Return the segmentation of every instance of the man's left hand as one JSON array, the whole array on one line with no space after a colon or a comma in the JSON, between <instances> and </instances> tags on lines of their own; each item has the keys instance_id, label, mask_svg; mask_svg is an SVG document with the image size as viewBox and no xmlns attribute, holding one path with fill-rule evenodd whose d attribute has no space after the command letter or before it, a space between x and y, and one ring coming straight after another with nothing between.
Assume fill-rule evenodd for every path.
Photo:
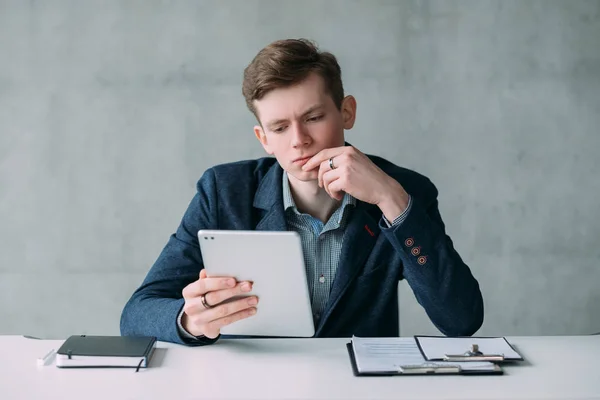
<instances>
[{"instance_id":1,"label":"man's left hand","mask_svg":"<svg viewBox=\"0 0 600 400\"><path fill-rule=\"evenodd\" d=\"M378 205L388 220L392 221L406 209L409 196L402 186L378 167L364 154L354 147L350 146L344 146L335 148L324 149L311 158L302 168L305 172L318 168L318 182L333 199L341 200L346 192L359 200L368 203Z\"/></svg>"}]
</instances>

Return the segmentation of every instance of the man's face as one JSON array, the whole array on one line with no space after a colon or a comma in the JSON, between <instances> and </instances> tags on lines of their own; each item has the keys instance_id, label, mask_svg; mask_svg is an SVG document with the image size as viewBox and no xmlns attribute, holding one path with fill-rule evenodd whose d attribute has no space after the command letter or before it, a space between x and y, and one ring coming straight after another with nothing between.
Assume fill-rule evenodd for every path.
<instances>
[{"instance_id":1,"label":"man's face","mask_svg":"<svg viewBox=\"0 0 600 400\"><path fill-rule=\"evenodd\" d=\"M323 149L344 146L344 129L350 129L354 123L355 101L351 96L345 97L341 111L337 109L331 97L325 90L323 79L318 74L311 74L302 82L294 86L276 89L270 92L260 100L254 102L262 126L254 126L255 133L267 153L274 156L284 170L294 178L303 181L318 180L318 170L308 171L302 171L301 167L313 156Z\"/></svg>"}]
</instances>

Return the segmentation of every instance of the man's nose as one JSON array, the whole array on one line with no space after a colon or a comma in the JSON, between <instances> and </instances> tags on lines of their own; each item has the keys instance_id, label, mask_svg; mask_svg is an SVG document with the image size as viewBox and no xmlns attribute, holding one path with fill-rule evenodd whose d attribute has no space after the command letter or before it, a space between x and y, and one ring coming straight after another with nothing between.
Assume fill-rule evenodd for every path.
<instances>
[{"instance_id":1,"label":"man's nose","mask_svg":"<svg viewBox=\"0 0 600 400\"><path fill-rule=\"evenodd\" d=\"M305 145L310 144L310 136L307 129L301 124L294 124L292 127L292 136L293 134L292 143L293 147L297 147Z\"/></svg>"}]
</instances>

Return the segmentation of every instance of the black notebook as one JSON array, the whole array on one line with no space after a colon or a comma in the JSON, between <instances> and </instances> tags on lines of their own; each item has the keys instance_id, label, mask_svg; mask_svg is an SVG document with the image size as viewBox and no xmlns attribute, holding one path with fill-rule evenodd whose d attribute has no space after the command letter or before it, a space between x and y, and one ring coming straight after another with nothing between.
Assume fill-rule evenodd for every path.
<instances>
[{"instance_id":1,"label":"black notebook","mask_svg":"<svg viewBox=\"0 0 600 400\"><path fill-rule=\"evenodd\" d=\"M147 367L156 346L156 337L99 336L79 335L75 335L69 337L62 345L57 352L56 359L56 366L61 368L78 367L134 367L143 368Z\"/></svg>"}]
</instances>

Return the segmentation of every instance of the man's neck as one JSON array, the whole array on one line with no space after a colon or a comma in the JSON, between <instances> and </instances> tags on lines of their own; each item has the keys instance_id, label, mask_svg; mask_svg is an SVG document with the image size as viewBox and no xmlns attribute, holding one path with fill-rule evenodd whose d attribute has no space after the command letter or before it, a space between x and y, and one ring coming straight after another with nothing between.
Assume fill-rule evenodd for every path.
<instances>
[{"instance_id":1,"label":"man's neck","mask_svg":"<svg viewBox=\"0 0 600 400\"><path fill-rule=\"evenodd\" d=\"M291 193L297 208L300 212L308 214L318 219L324 223L328 221L331 216L339 206L341 202L330 197L324 189L318 186L318 181L301 181L288 174L288 180Z\"/></svg>"}]
</instances>

